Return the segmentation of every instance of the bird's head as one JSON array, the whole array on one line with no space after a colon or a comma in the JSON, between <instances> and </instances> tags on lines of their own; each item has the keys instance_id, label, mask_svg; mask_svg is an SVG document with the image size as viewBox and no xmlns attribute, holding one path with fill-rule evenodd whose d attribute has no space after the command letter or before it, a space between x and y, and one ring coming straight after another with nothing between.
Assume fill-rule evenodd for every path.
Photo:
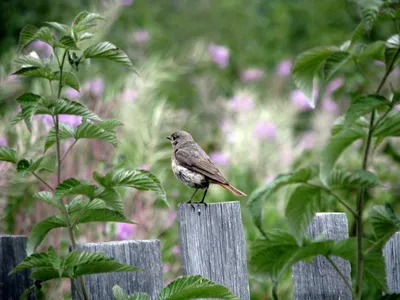
<instances>
[{"instance_id":1,"label":"bird's head","mask_svg":"<svg viewBox=\"0 0 400 300\"><path fill-rule=\"evenodd\" d=\"M181 144L188 141L193 141L193 139L191 135L187 132L183 131L176 131L178 132L174 132L171 136L169 136L165 138L169 139L174 146L178 144Z\"/></svg>"}]
</instances>

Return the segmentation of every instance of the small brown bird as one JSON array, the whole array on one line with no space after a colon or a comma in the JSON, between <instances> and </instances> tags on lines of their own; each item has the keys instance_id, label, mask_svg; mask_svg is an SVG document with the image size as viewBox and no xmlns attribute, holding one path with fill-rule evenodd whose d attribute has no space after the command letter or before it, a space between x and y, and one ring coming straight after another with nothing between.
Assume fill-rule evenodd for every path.
<instances>
[{"instance_id":1,"label":"small brown bird","mask_svg":"<svg viewBox=\"0 0 400 300\"><path fill-rule=\"evenodd\" d=\"M204 201L210 184L217 184L230 191L237 196L245 196L247 195L234 187L225 179L221 173L213 163L203 149L196 143L188 132L182 131L178 131L167 137L173 146L172 163L172 168L176 177L188 186L195 189L195 191L189 201L187 202L195 209L192 203L192 200L199 188L200 189L205 189L201 203L207 205Z\"/></svg>"}]
</instances>

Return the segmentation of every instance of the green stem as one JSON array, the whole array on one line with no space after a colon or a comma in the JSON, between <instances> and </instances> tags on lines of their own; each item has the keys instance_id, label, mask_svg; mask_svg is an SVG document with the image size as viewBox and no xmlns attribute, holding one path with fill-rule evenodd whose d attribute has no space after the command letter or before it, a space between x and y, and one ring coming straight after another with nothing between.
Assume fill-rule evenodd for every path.
<instances>
[{"instance_id":1,"label":"green stem","mask_svg":"<svg viewBox=\"0 0 400 300\"><path fill-rule=\"evenodd\" d=\"M65 153L61 159L61 164L62 164L67 155L71 150L77 142L79 140L75 140L70 146Z\"/></svg>"},{"instance_id":2,"label":"green stem","mask_svg":"<svg viewBox=\"0 0 400 300\"><path fill-rule=\"evenodd\" d=\"M59 185L61 181L61 162L62 164L60 147L59 128L59 115L55 115L55 120L56 144L57 160L58 161L57 168L57 179ZM74 251L76 248L76 243L72 224L71 226L71 221L66 207L64 204L62 196L59 201L66 219L69 234L72 247ZM61 62L59 60L57 55L56 55L60 70L60 77L57 98L60 98L61 93L63 85L62 84L63 69L66 56L68 50L66 50L63 55ZM78 277L80 282L83 295L85 300L89 299L85 285L82 277Z\"/></svg>"},{"instance_id":3,"label":"green stem","mask_svg":"<svg viewBox=\"0 0 400 300\"><path fill-rule=\"evenodd\" d=\"M366 189L365 188L361 188L358 195L357 204L357 254L356 277L356 300L360 300L362 296L363 269L364 257L362 248L363 226L363 217L364 201ZM366 171L368 164L368 159L371 146L372 137L374 128L375 114L375 109L371 114L368 132L364 154L363 153L362 169ZM397 57L400 53L400 46L393 57L391 62L386 71L377 89L376 94L380 94L381 91L388 77L392 70Z\"/></svg>"},{"instance_id":4,"label":"green stem","mask_svg":"<svg viewBox=\"0 0 400 300\"><path fill-rule=\"evenodd\" d=\"M327 188L323 186L318 185L309 183L306 183L306 185L313 187L319 188L325 191L334 197L353 214L354 217L357 218L357 213L346 201L342 199L335 193L328 188Z\"/></svg>"},{"instance_id":5,"label":"green stem","mask_svg":"<svg viewBox=\"0 0 400 300\"><path fill-rule=\"evenodd\" d=\"M279 300L279 298L277 292L278 285L278 281L276 281L273 286L272 293L273 299L275 300Z\"/></svg>"},{"instance_id":6,"label":"green stem","mask_svg":"<svg viewBox=\"0 0 400 300\"><path fill-rule=\"evenodd\" d=\"M390 107L377 121L374 125L372 129L372 132L376 131L375 130L378 126L383 120L390 112L392 109L392 107Z\"/></svg>"},{"instance_id":7,"label":"green stem","mask_svg":"<svg viewBox=\"0 0 400 300\"><path fill-rule=\"evenodd\" d=\"M76 217L72 224L72 227L74 227L78 224L77 223L84 212L84 210L85 212L87 208L91 201L91 199L80 211L78 215Z\"/></svg>"},{"instance_id":8,"label":"green stem","mask_svg":"<svg viewBox=\"0 0 400 300\"><path fill-rule=\"evenodd\" d=\"M32 174L33 175L40 181L50 189L50 190L54 191L54 189L46 182L34 172L31 172Z\"/></svg>"},{"instance_id":9,"label":"green stem","mask_svg":"<svg viewBox=\"0 0 400 300\"><path fill-rule=\"evenodd\" d=\"M75 279L71 279L72 286L74 287L75 291L79 297L79 299L83 299L83 297L77 287L76 282L75 284Z\"/></svg>"},{"instance_id":10,"label":"green stem","mask_svg":"<svg viewBox=\"0 0 400 300\"><path fill-rule=\"evenodd\" d=\"M351 284L346 277L338 267L334 261L328 256L324 256L343 280L346 285L349 289L354 299L354 295L353 290Z\"/></svg>"}]
</instances>

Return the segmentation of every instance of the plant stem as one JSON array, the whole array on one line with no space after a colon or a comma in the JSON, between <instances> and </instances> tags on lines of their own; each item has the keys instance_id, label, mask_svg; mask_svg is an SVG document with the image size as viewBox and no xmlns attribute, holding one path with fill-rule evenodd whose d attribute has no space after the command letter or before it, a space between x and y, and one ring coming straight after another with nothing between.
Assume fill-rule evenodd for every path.
<instances>
[{"instance_id":1,"label":"plant stem","mask_svg":"<svg viewBox=\"0 0 400 300\"><path fill-rule=\"evenodd\" d=\"M374 132L374 131L383 120L390 112L392 109L392 107L390 107L377 121L374 125L372 129L372 132Z\"/></svg>"},{"instance_id":2,"label":"plant stem","mask_svg":"<svg viewBox=\"0 0 400 300\"><path fill-rule=\"evenodd\" d=\"M272 295L274 300L279 300L277 292L278 285L278 281L276 281L273 286L272 293Z\"/></svg>"},{"instance_id":3,"label":"plant stem","mask_svg":"<svg viewBox=\"0 0 400 300\"><path fill-rule=\"evenodd\" d=\"M362 247L363 227L363 213L365 192L366 190L365 188L361 188L358 195L357 204L357 254L356 277L356 300L360 300L362 296L363 269L364 259L363 251ZM368 165L368 159L371 146L372 137L374 128L375 114L375 110L373 110L371 115L365 149L363 156L362 167L363 170L366 170ZM397 58L400 53L400 46L393 57L391 62L386 71L377 89L376 94L379 94L393 68L395 62Z\"/></svg>"},{"instance_id":4,"label":"plant stem","mask_svg":"<svg viewBox=\"0 0 400 300\"><path fill-rule=\"evenodd\" d=\"M55 126L56 138L57 150L56 148L57 156L57 162L58 160L57 169L57 181L59 185L61 181L61 163L62 163L60 147L59 128L59 117L57 114L55 117ZM68 211L64 204L62 196L60 199L60 204L63 210L65 216L69 234L72 247L74 251L76 248L76 243L74 234L73 230L73 226L71 226L71 222ZM66 56L68 50L66 50L63 55L61 62L61 64L59 60L57 55L56 55L60 70L60 77L57 98L60 98L62 87L63 87L62 82L63 69ZM79 279L83 295L85 300L88 300L88 296L84 282L82 276Z\"/></svg>"},{"instance_id":5,"label":"plant stem","mask_svg":"<svg viewBox=\"0 0 400 300\"><path fill-rule=\"evenodd\" d=\"M54 188L53 188L46 182L34 172L31 172L32 174L33 175L40 181L45 185L51 190L54 191Z\"/></svg>"},{"instance_id":6,"label":"plant stem","mask_svg":"<svg viewBox=\"0 0 400 300\"><path fill-rule=\"evenodd\" d=\"M334 261L328 256L324 256L343 280L346 285L349 289L354 299L354 295L353 290L351 284L346 277L338 267Z\"/></svg>"},{"instance_id":7,"label":"plant stem","mask_svg":"<svg viewBox=\"0 0 400 300\"><path fill-rule=\"evenodd\" d=\"M319 188L325 191L334 197L353 214L354 217L357 218L357 213L346 201L342 199L335 193L328 188L327 188L323 186L318 185L309 183L306 183L306 185L313 187Z\"/></svg>"},{"instance_id":8,"label":"plant stem","mask_svg":"<svg viewBox=\"0 0 400 300\"><path fill-rule=\"evenodd\" d=\"M79 297L79 299L83 299L83 297L77 287L76 282L75 284L75 279L71 279L72 286L74 287L75 291Z\"/></svg>"},{"instance_id":9,"label":"plant stem","mask_svg":"<svg viewBox=\"0 0 400 300\"><path fill-rule=\"evenodd\" d=\"M71 150L77 142L79 140L75 140L70 146L65 153L61 159L61 165L67 155Z\"/></svg>"}]
</instances>

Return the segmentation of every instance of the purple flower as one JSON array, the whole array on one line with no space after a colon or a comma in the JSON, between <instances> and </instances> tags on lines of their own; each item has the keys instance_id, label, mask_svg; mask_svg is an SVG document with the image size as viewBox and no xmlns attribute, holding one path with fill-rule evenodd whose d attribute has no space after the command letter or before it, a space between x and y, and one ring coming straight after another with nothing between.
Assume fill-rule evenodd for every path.
<instances>
[{"instance_id":1,"label":"purple flower","mask_svg":"<svg viewBox=\"0 0 400 300\"><path fill-rule=\"evenodd\" d=\"M312 109L312 107L308 100L306 96L302 91L298 89L291 92L290 97L291 101L295 106L295 107L301 111L307 111Z\"/></svg>"},{"instance_id":2,"label":"purple flower","mask_svg":"<svg viewBox=\"0 0 400 300\"><path fill-rule=\"evenodd\" d=\"M38 40L37 40L30 43L29 48L36 52L40 58L46 58L53 54L53 48L48 44L42 41Z\"/></svg>"},{"instance_id":3,"label":"purple flower","mask_svg":"<svg viewBox=\"0 0 400 300\"><path fill-rule=\"evenodd\" d=\"M272 122L261 120L259 120L256 125L254 129L254 135L259 138L262 139L268 140L270 141L275 139L276 137L276 126Z\"/></svg>"},{"instance_id":4,"label":"purple flower","mask_svg":"<svg viewBox=\"0 0 400 300\"><path fill-rule=\"evenodd\" d=\"M305 132L300 139L299 143L301 148L306 149L310 149L314 147L316 143L316 138L314 133L312 132Z\"/></svg>"},{"instance_id":5,"label":"purple flower","mask_svg":"<svg viewBox=\"0 0 400 300\"><path fill-rule=\"evenodd\" d=\"M140 30L136 30L133 34L133 38L136 43L141 44L146 44L150 39L150 35L148 31L144 29L138 29Z\"/></svg>"},{"instance_id":6,"label":"purple flower","mask_svg":"<svg viewBox=\"0 0 400 300\"><path fill-rule=\"evenodd\" d=\"M150 166L147 164L141 164L143 165L139 166L139 170L143 170L150 171Z\"/></svg>"},{"instance_id":7,"label":"purple flower","mask_svg":"<svg viewBox=\"0 0 400 300\"><path fill-rule=\"evenodd\" d=\"M163 264L163 273L166 273L170 271L171 269L171 265L169 264Z\"/></svg>"},{"instance_id":8,"label":"purple flower","mask_svg":"<svg viewBox=\"0 0 400 300\"><path fill-rule=\"evenodd\" d=\"M276 178L274 176L270 175L271 176L266 176L268 177L264 178L263 182L264 180L264 184L265 182L266 184L271 182Z\"/></svg>"},{"instance_id":9,"label":"purple flower","mask_svg":"<svg viewBox=\"0 0 400 300\"><path fill-rule=\"evenodd\" d=\"M322 101L322 107L324 111L329 112L335 112L337 109L337 103L333 101L329 96Z\"/></svg>"},{"instance_id":10,"label":"purple flower","mask_svg":"<svg viewBox=\"0 0 400 300\"><path fill-rule=\"evenodd\" d=\"M229 62L230 50L226 47L220 45L212 44L208 46L208 50L210 54L212 59L221 69L227 67L227 66Z\"/></svg>"},{"instance_id":11,"label":"purple flower","mask_svg":"<svg viewBox=\"0 0 400 300\"><path fill-rule=\"evenodd\" d=\"M258 81L262 78L264 77L265 73L263 69L257 68L250 68L243 71L242 70L240 77L242 82L251 82Z\"/></svg>"},{"instance_id":12,"label":"purple flower","mask_svg":"<svg viewBox=\"0 0 400 300\"><path fill-rule=\"evenodd\" d=\"M177 216L177 215L176 211L169 211L166 219L165 226L168 227L166 228L171 227Z\"/></svg>"},{"instance_id":13,"label":"purple flower","mask_svg":"<svg viewBox=\"0 0 400 300\"><path fill-rule=\"evenodd\" d=\"M123 6L128 6L132 4L133 2L133 0L122 0L120 5Z\"/></svg>"},{"instance_id":14,"label":"purple flower","mask_svg":"<svg viewBox=\"0 0 400 300\"><path fill-rule=\"evenodd\" d=\"M69 115L59 115L59 121L68 125L71 127L77 127L82 122L82 118L81 116Z\"/></svg>"},{"instance_id":15,"label":"purple flower","mask_svg":"<svg viewBox=\"0 0 400 300\"><path fill-rule=\"evenodd\" d=\"M230 133L232 129L231 127L232 127L228 120L225 119L220 122L220 129L221 129L223 133Z\"/></svg>"},{"instance_id":16,"label":"purple flower","mask_svg":"<svg viewBox=\"0 0 400 300\"><path fill-rule=\"evenodd\" d=\"M326 90L327 93L332 93L343 85L344 81L344 79L340 77L339 77L330 82L327 87Z\"/></svg>"},{"instance_id":17,"label":"purple flower","mask_svg":"<svg viewBox=\"0 0 400 300\"><path fill-rule=\"evenodd\" d=\"M397 110L400 110L400 104L398 104L393 107Z\"/></svg>"},{"instance_id":18,"label":"purple flower","mask_svg":"<svg viewBox=\"0 0 400 300\"><path fill-rule=\"evenodd\" d=\"M247 110L251 110L253 107L253 100L250 96L246 95L242 95L240 96L236 96L232 97L229 103L233 110L238 111Z\"/></svg>"},{"instance_id":19,"label":"purple flower","mask_svg":"<svg viewBox=\"0 0 400 300\"><path fill-rule=\"evenodd\" d=\"M8 143L6 137L2 136L0 136L0 146L8 146Z\"/></svg>"},{"instance_id":20,"label":"purple flower","mask_svg":"<svg viewBox=\"0 0 400 300\"><path fill-rule=\"evenodd\" d=\"M122 100L125 102L132 102L136 99L138 95L136 90L128 88L129 89L125 89L121 95Z\"/></svg>"},{"instance_id":21,"label":"purple flower","mask_svg":"<svg viewBox=\"0 0 400 300\"><path fill-rule=\"evenodd\" d=\"M373 61L374 65L379 66L385 66L385 63L381 61L377 60L375 60Z\"/></svg>"},{"instance_id":22,"label":"purple flower","mask_svg":"<svg viewBox=\"0 0 400 300\"><path fill-rule=\"evenodd\" d=\"M282 60L279 64L276 69L276 72L279 77L284 77L282 78L288 77L291 73L292 66L292 62L291 61L286 59L287 60Z\"/></svg>"},{"instance_id":23,"label":"purple flower","mask_svg":"<svg viewBox=\"0 0 400 300\"><path fill-rule=\"evenodd\" d=\"M117 230L116 234L119 239L124 240L128 240L126 239L132 238L136 228L135 227L133 224L119 223L117 223Z\"/></svg>"},{"instance_id":24,"label":"purple flower","mask_svg":"<svg viewBox=\"0 0 400 300\"><path fill-rule=\"evenodd\" d=\"M85 83L83 87L84 90L92 94L93 96L98 97L99 97L103 94L104 90L104 82L102 78L97 78L95 79L94 79Z\"/></svg>"},{"instance_id":25,"label":"purple flower","mask_svg":"<svg viewBox=\"0 0 400 300\"><path fill-rule=\"evenodd\" d=\"M50 125L52 126L54 124L53 119L50 115L39 115L39 117L43 122L46 125Z\"/></svg>"},{"instance_id":26,"label":"purple flower","mask_svg":"<svg viewBox=\"0 0 400 300\"><path fill-rule=\"evenodd\" d=\"M72 88L68 87L69 88L66 88L64 93L67 98L70 99L79 99L81 95L78 91Z\"/></svg>"},{"instance_id":27,"label":"purple flower","mask_svg":"<svg viewBox=\"0 0 400 300\"><path fill-rule=\"evenodd\" d=\"M179 254L180 253L180 249L178 245L175 245L172 249L172 253L175 254Z\"/></svg>"},{"instance_id":28,"label":"purple flower","mask_svg":"<svg viewBox=\"0 0 400 300\"><path fill-rule=\"evenodd\" d=\"M224 166L229 164L230 160L229 156L224 153L220 152L214 152L210 154L210 157L211 161L218 165L220 165Z\"/></svg>"}]
</instances>

